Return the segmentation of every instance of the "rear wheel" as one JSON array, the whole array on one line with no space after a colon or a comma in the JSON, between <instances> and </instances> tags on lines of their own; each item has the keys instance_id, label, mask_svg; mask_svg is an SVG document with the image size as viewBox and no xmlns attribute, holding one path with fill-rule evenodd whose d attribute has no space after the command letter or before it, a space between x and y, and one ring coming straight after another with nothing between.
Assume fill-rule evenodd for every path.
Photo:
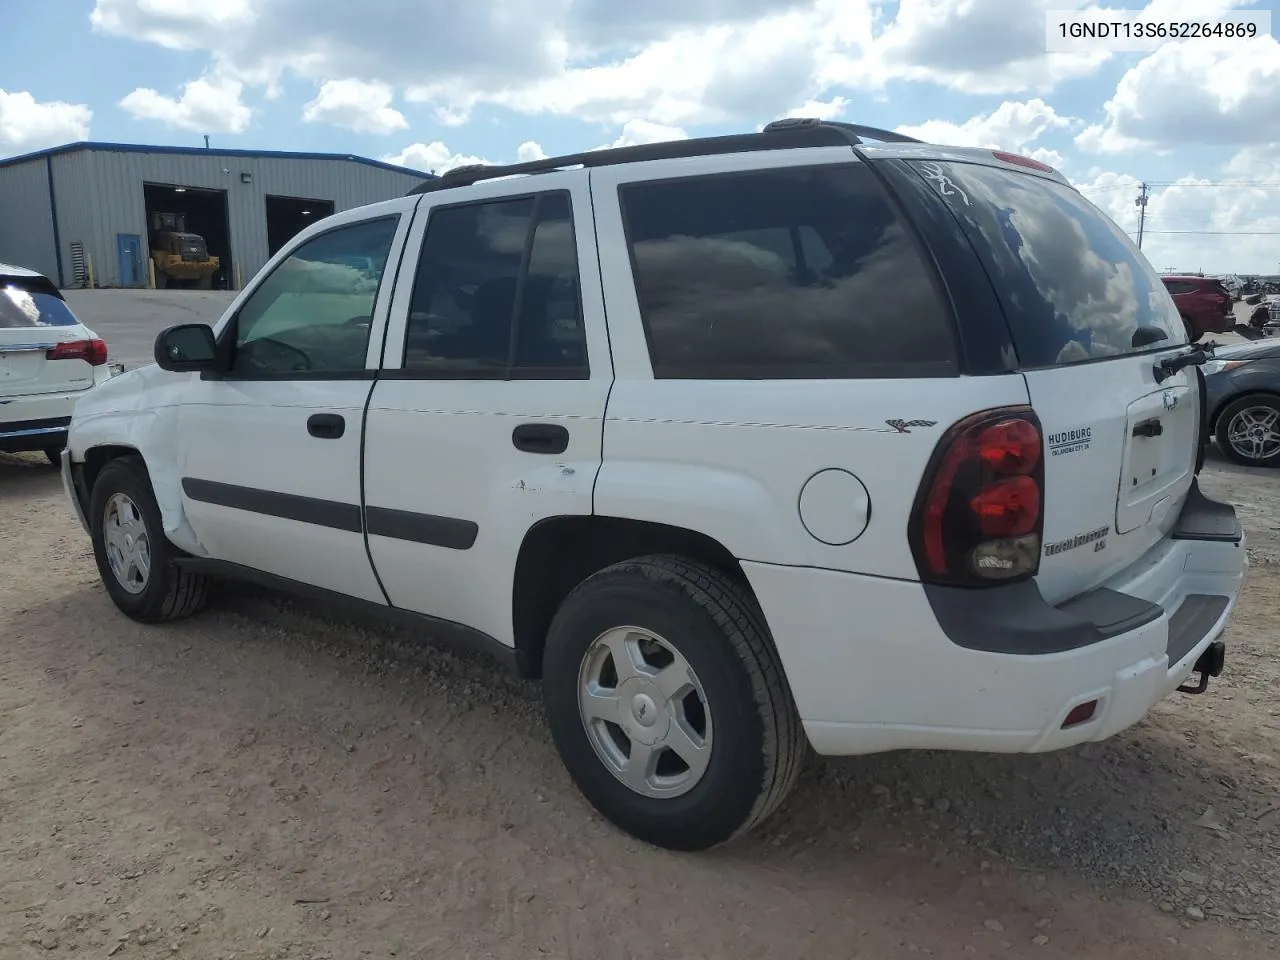
<instances>
[{"instance_id":1,"label":"rear wheel","mask_svg":"<svg viewBox=\"0 0 1280 960\"><path fill-rule=\"evenodd\" d=\"M1189 319L1184 315L1182 319L1188 342L1195 343L1199 341L1203 336L1203 332L1196 331Z\"/></svg>"},{"instance_id":2,"label":"rear wheel","mask_svg":"<svg viewBox=\"0 0 1280 960\"><path fill-rule=\"evenodd\" d=\"M1217 421L1216 436L1218 445L1224 455L1234 462L1248 466L1271 467L1280 466L1280 398L1271 395L1255 394L1238 398L1226 406Z\"/></svg>"},{"instance_id":3,"label":"rear wheel","mask_svg":"<svg viewBox=\"0 0 1280 960\"><path fill-rule=\"evenodd\" d=\"M543 665L545 705L553 738L569 773L588 800L610 821L645 842L672 849L695 850L710 848L756 826L779 806L793 785L806 752L804 734L760 610L744 588L722 572L680 557L653 556L622 562L593 575L575 589L558 610L548 636Z\"/></svg>"},{"instance_id":4,"label":"rear wheel","mask_svg":"<svg viewBox=\"0 0 1280 960\"><path fill-rule=\"evenodd\" d=\"M117 607L128 616L146 624L187 617L201 609L207 601L208 578L183 572L174 562L181 553L165 538L160 512L141 458L133 456L110 461L99 473L90 496L89 519L95 559L106 590Z\"/></svg>"}]
</instances>

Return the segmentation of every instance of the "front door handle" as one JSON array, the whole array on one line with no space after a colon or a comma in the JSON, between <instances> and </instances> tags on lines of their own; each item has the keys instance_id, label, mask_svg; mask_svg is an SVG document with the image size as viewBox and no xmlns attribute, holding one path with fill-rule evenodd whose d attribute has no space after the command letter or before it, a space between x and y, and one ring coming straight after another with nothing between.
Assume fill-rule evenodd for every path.
<instances>
[{"instance_id":1,"label":"front door handle","mask_svg":"<svg viewBox=\"0 0 1280 960\"><path fill-rule=\"evenodd\" d=\"M515 427L512 434L513 445L520 450L533 453L548 454L558 454L566 451L569 441L569 433L565 427L555 424L528 423Z\"/></svg>"},{"instance_id":2,"label":"front door handle","mask_svg":"<svg viewBox=\"0 0 1280 960\"><path fill-rule=\"evenodd\" d=\"M307 421L307 428L310 435L317 438L326 439L337 439L343 437L345 430L345 420L343 416L336 414L318 413L310 416Z\"/></svg>"}]
</instances>

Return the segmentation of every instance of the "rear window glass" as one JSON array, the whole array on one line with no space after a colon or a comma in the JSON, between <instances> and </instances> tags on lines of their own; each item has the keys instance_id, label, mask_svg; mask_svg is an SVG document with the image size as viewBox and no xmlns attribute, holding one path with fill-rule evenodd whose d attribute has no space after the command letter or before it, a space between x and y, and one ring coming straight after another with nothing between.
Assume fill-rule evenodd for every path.
<instances>
[{"instance_id":1,"label":"rear window glass","mask_svg":"<svg viewBox=\"0 0 1280 960\"><path fill-rule=\"evenodd\" d=\"M1186 340L1179 316L1164 283L1139 250L1112 220L1071 187L1036 176L980 165L957 162L916 161L912 164L960 220L988 270L1009 322L1020 364L1024 367L1056 366L1163 348ZM1134 348L1134 335L1143 325L1161 328L1169 339Z\"/></svg>"},{"instance_id":2,"label":"rear window glass","mask_svg":"<svg viewBox=\"0 0 1280 960\"><path fill-rule=\"evenodd\" d=\"M956 368L951 315L913 239L872 173L862 164L840 164L701 176L624 185L620 191L637 290L655 377L726 379L837 378L954 375Z\"/></svg>"},{"instance_id":3,"label":"rear window glass","mask_svg":"<svg viewBox=\"0 0 1280 960\"><path fill-rule=\"evenodd\" d=\"M0 328L47 327L76 325L78 321L65 302L59 297L41 288L40 284L36 284L0 278Z\"/></svg>"}]
</instances>

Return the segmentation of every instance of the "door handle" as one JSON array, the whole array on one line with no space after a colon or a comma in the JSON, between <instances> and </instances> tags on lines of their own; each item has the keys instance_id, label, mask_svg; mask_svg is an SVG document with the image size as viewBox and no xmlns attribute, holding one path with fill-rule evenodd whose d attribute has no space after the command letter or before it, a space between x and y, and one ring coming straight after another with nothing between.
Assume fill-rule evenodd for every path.
<instances>
[{"instance_id":1,"label":"door handle","mask_svg":"<svg viewBox=\"0 0 1280 960\"><path fill-rule=\"evenodd\" d=\"M345 420L343 416L336 414L318 413L310 416L307 421L307 428L310 435L317 438L326 439L339 439L345 434Z\"/></svg>"},{"instance_id":2,"label":"door handle","mask_svg":"<svg viewBox=\"0 0 1280 960\"><path fill-rule=\"evenodd\" d=\"M566 451L569 441L569 431L562 425L530 423L515 427L512 434L513 445L520 450L533 453L548 454L558 454Z\"/></svg>"},{"instance_id":3,"label":"door handle","mask_svg":"<svg viewBox=\"0 0 1280 960\"><path fill-rule=\"evenodd\" d=\"M1135 425L1132 431L1132 436L1137 437L1142 437L1153 438L1163 434L1163 427L1159 419L1151 419Z\"/></svg>"}]
</instances>

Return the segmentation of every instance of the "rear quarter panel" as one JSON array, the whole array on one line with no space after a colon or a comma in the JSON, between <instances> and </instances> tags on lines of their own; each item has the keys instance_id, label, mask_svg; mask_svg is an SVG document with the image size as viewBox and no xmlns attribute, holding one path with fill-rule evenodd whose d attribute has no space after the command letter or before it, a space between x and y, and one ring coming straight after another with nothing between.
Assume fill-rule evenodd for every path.
<instances>
[{"instance_id":1,"label":"rear quarter panel","mask_svg":"<svg viewBox=\"0 0 1280 960\"><path fill-rule=\"evenodd\" d=\"M892 380L703 382L620 378L613 387L604 429L604 460L596 486L596 513L670 524L710 535L741 560L842 570L900 579L918 579L907 536L909 517L921 478L940 437L953 422L980 410L1028 402L1021 376L918 381ZM925 421L901 429L889 421Z\"/></svg>"}]
</instances>

